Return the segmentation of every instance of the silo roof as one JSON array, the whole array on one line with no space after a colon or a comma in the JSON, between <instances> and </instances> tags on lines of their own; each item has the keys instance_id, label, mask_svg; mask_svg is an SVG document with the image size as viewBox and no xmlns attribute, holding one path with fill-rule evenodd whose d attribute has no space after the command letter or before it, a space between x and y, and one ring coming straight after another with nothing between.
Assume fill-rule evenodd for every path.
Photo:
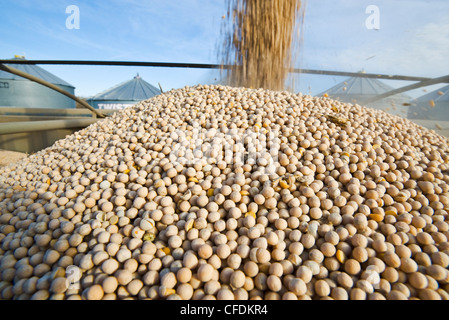
<instances>
[{"instance_id":1,"label":"silo roof","mask_svg":"<svg viewBox=\"0 0 449 320\"><path fill-rule=\"evenodd\" d=\"M74 86L65 81L40 67L35 65L23 64L4 64L10 67L14 68L27 73L53 84L66 86L75 88ZM24 80L29 81L29 80L11 73L4 71L0 70L0 79L17 80ZM16 59L25 60L24 58L14 58Z\"/></svg>"},{"instance_id":2,"label":"silo roof","mask_svg":"<svg viewBox=\"0 0 449 320\"><path fill-rule=\"evenodd\" d=\"M422 96L416 99L415 103L409 108L408 117L412 119L436 120L445 121L449 121L449 85L444 87L436 90Z\"/></svg>"},{"instance_id":3,"label":"silo roof","mask_svg":"<svg viewBox=\"0 0 449 320\"><path fill-rule=\"evenodd\" d=\"M382 99L367 103L363 102L382 94L394 90L394 88L377 79L358 77L353 77L345 80L324 92L321 95L325 93L330 97L348 103L355 103L376 109L382 110L396 116L406 117L408 111L405 104L410 102L413 98L403 93L390 96Z\"/></svg>"},{"instance_id":4,"label":"silo roof","mask_svg":"<svg viewBox=\"0 0 449 320\"><path fill-rule=\"evenodd\" d=\"M147 99L160 94L160 90L155 87L142 79L138 74L131 80L118 84L118 85L98 94L90 98L90 100L106 100L129 101L139 101Z\"/></svg>"},{"instance_id":5,"label":"silo roof","mask_svg":"<svg viewBox=\"0 0 449 320\"><path fill-rule=\"evenodd\" d=\"M338 96L342 98L344 96L360 96L360 99L366 98L382 94L392 90L394 90L394 88L376 79L359 77L352 77L338 84L324 92L322 94L326 93L330 96ZM410 99L412 98L405 94L399 94L391 97L400 97L406 99Z\"/></svg>"},{"instance_id":6,"label":"silo roof","mask_svg":"<svg viewBox=\"0 0 449 320\"><path fill-rule=\"evenodd\" d=\"M444 102L449 102L449 85L431 92L420 97L415 100L418 102L427 102L432 100L436 103L439 102L443 103Z\"/></svg>"}]
</instances>

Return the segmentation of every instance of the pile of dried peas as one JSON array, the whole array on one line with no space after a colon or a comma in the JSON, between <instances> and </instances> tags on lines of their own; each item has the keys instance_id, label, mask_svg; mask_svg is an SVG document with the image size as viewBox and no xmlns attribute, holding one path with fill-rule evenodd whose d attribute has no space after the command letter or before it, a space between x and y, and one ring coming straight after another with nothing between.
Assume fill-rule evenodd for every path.
<instances>
[{"instance_id":1,"label":"pile of dried peas","mask_svg":"<svg viewBox=\"0 0 449 320\"><path fill-rule=\"evenodd\" d=\"M384 112L325 98L270 90L200 85L170 91L121 111L57 142L52 146L0 169L0 299L234 299L238 300L299 299L373 300L388 299L449 299L449 220L449 140L411 122Z\"/></svg>"}]
</instances>

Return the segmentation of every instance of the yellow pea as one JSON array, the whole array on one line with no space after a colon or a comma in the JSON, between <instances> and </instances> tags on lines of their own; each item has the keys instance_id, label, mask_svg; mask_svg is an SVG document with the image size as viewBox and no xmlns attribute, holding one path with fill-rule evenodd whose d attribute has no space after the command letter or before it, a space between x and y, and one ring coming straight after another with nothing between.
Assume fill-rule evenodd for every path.
<instances>
[{"instance_id":1,"label":"yellow pea","mask_svg":"<svg viewBox=\"0 0 449 320\"><path fill-rule=\"evenodd\" d=\"M337 250L336 255L337 260L341 263L344 263L346 261L346 257L343 251L341 250Z\"/></svg>"},{"instance_id":2,"label":"yellow pea","mask_svg":"<svg viewBox=\"0 0 449 320\"><path fill-rule=\"evenodd\" d=\"M290 188L290 186L286 181L282 180L279 182L279 186L284 189L286 189Z\"/></svg>"},{"instance_id":3,"label":"yellow pea","mask_svg":"<svg viewBox=\"0 0 449 320\"><path fill-rule=\"evenodd\" d=\"M190 231L193 227L194 223L194 219L191 219L187 221L185 225L185 230L186 232Z\"/></svg>"},{"instance_id":4,"label":"yellow pea","mask_svg":"<svg viewBox=\"0 0 449 320\"><path fill-rule=\"evenodd\" d=\"M254 217L255 218L256 218L256 214L252 211L248 211L245 215L245 217L250 216Z\"/></svg>"},{"instance_id":5,"label":"yellow pea","mask_svg":"<svg viewBox=\"0 0 449 320\"><path fill-rule=\"evenodd\" d=\"M379 222L383 221L383 217L384 218L381 214L370 214L369 217L372 221L373 220L377 222Z\"/></svg>"},{"instance_id":6,"label":"yellow pea","mask_svg":"<svg viewBox=\"0 0 449 320\"><path fill-rule=\"evenodd\" d=\"M391 215L396 217L397 216L397 212L396 212L393 210L387 210L385 213L385 215Z\"/></svg>"}]
</instances>

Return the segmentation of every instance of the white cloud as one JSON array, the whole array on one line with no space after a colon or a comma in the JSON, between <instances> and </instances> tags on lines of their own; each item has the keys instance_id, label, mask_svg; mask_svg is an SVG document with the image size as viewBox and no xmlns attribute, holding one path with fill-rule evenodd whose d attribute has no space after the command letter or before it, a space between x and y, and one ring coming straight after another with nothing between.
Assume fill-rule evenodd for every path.
<instances>
[{"instance_id":1,"label":"white cloud","mask_svg":"<svg viewBox=\"0 0 449 320\"><path fill-rule=\"evenodd\" d=\"M443 76L449 69L449 61L448 57L449 49L449 23L440 24L430 23L411 32L408 36L403 34L397 38L385 38L381 41L366 44L365 46L356 46L344 49L334 54L328 56L329 60L334 62L336 66L341 67L350 66L364 68L369 72L376 72L402 74L413 76L425 76L432 77Z\"/></svg>"},{"instance_id":2,"label":"white cloud","mask_svg":"<svg viewBox=\"0 0 449 320\"><path fill-rule=\"evenodd\" d=\"M306 10L305 33L303 45L300 54L302 68L355 72L362 70L371 73L375 73L430 77L439 77L447 74L449 69L449 2L442 0L427 1L421 0L399 1L373 0L347 1L317 0L309 2ZM342 77L302 75L301 86L305 91L310 85L314 93L320 92L340 81L344 81ZM374 4L379 6L381 15L380 30L367 30L364 23L367 16L365 9L368 4ZM394 82L389 81L393 86L398 87L409 84L409 82L401 81ZM420 89L412 95L419 95L424 92Z\"/></svg>"},{"instance_id":3,"label":"white cloud","mask_svg":"<svg viewBox=\"0 0 449 320\"><path fill-rule=\"evenodd\" d=\"M390 1L380 0L372 1L362 0L348 7L348 1L336 2L326 5L327 1L323 0L317 2L309 3L306 13L306 32L303 51L303 61L310 67L329 68L334 70L357 71L363 68L368 72L405 74L420 76L442 76L445 70L449 70L449 5L448 1L434 0L430 6L428 1L417 0L403 1ZM367 4L379 5L381 18L380 31L367 30L364 25L364 20L368 17L364 11Z\"/></svg>"}]
</instances>

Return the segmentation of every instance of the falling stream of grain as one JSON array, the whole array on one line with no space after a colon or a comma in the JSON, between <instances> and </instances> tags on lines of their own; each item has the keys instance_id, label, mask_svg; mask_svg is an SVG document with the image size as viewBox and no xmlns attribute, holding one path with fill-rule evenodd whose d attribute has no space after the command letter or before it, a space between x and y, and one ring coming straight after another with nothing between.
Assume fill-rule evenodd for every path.
<instances>
[{"instance_id":1,"label":"falling stream of grain","mask_svg":"<svg viewBox=\"0 0 449 320\"><path fill-rule=\"evenodd\" d=\"M302 24L301 0L227 0L228 13L224 20L222 32L223 42L219 52L224 65L232 65L233 67L227 70L225 76L227 83L234 86L280 90L293 86L293 78L289 76L289 71L294 65L299 48L300 28Z\"/></svg>"}]
</instances>

